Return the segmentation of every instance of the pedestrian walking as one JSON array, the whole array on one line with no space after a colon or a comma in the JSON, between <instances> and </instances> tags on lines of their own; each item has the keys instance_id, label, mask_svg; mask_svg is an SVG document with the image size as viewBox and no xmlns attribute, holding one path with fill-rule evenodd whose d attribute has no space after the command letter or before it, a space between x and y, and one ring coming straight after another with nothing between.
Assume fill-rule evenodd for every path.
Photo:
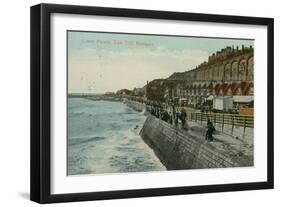
<instances>
[{"instance_id":1,"label":"pedestrian walking","mask_svg":"<svg viewBox=\"0 0 281 207\"><path fill-rule=\"evenodd\" d=\"M175 118L176 111L174 102L172 105L172 109L173 117Z\"/></svg>"},{"instance_id":2,"label":"pedestrian walking","mask_svg":"<svg viewBox=\"0 0 281 207\"><path fill-rule=\"evenodd\" d=\"M176 111L174 121L175 126L178 127L178 125L179 113L180 112Z\"/></svg>"},{"instance_id":3,"label":"pedestrian walking","mask_svg":"<svg viewBox=\"0 0 281 207\"><path fill-rule=\"evenodd\" d=\"M169 122L172 126L173 122L173 117L171 112L169 112Z\"/></svg>"}]
</instances>

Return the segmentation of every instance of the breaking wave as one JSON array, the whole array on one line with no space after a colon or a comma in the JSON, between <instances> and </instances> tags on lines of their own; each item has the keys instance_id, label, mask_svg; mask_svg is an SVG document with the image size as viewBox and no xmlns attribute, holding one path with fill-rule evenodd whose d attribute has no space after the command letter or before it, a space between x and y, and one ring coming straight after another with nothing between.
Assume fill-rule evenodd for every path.
<instances>
[{"instance_id":1,"label":"breaking wave","mask_svg":"<svg viewBox=\"0 0 281 207\"><path fill-rule=\"evenodd\" d=\"M144 112L138 112L128 107L120 102L96 101L92 101L84 99L68 99L68 154L67 167L68 175L79 175L84 174L107 173L136 172L167 170L158 159L150 148L144 143L139 134L145 120Z\"/></svg>"}]
</instances>

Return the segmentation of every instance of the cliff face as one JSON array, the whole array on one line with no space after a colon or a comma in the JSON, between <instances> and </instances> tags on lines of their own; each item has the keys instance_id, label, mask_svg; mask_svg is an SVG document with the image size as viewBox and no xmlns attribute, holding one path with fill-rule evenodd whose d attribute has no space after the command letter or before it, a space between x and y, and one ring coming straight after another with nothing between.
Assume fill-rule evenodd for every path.
<instances>
[{"instance_id":1,"label":"cliff face","mask_svg":"<svg viewBox=\"0 0 281 207\"><path fill-rule=\"evenodd\" d=\"M192 169L213 168L238 167L253 166L253 157L252 153L247 154L234 148L228 146L226 150L217 147L201 138L196 137L193 133L184 132L179 130L173 126L150 115L145 122L140 134L143 139L154 151L157 156L166 167L169 170Z\"/></svg>"}]
</instances>

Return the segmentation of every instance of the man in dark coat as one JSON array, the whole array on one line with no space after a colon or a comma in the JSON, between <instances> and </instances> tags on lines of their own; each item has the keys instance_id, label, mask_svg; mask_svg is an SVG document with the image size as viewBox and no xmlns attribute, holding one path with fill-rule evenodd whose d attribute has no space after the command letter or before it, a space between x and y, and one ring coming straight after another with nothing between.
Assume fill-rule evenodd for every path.
<instances>
[{"instance_id":1,"label":"man in dark coat","mask_svg":"<svg viewBox=\"0 0 281 207\"><path fill-rule=\"evenodd\" d=\"M180 117L182 125L182 129L185 129L186 117L187 115L184 109L183 110L182 108Z\"/></svg>"},{"instance_id":2,"label":"man in dark coat","mask_svg":"<svg viewBox=\"0 0 281 207\"><path fill-rule=\"evenodd\" d=\"M208 119L207 124L207 130L205 138L207 141L213 141L213 132L215 131L215 127L214 127L212 122Z\"/></svg>"}]
</instances>

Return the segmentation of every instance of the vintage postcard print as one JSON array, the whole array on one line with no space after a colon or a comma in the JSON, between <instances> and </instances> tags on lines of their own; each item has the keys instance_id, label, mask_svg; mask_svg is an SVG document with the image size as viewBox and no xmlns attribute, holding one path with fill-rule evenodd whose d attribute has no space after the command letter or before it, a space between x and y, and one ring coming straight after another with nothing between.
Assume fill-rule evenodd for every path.
<instances>
[{"instance_id":1,"label":"vintage postcard print","mask_svg":"<svg viewBox=\"0 0 281 207\"><path fill-rule=\"evenodd\" d=\"M234 39L219 37L168 36L162 35L112 33L90 31L67 31L67 106L67 174L72 175L160 171L244 167L250 167L254 165L254 43L254 39Z\"/></svg>"}]
</instances>

